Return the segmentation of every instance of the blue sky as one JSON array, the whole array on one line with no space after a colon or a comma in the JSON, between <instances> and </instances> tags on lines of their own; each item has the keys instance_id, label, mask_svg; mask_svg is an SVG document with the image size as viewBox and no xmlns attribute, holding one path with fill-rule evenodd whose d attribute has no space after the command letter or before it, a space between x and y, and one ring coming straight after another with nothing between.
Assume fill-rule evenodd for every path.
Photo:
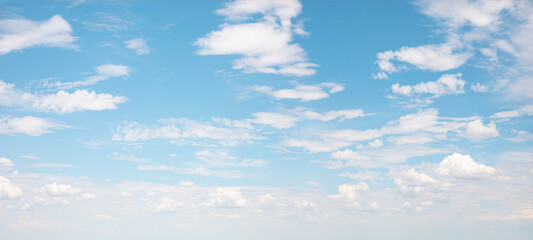
<instances>
[{"instance_id":1,"label":"blue sky","mask_svg":"<svg viewBox=\"0 0 533 240\"><path fill-rule=\"evenodd\" d=\"M233 1L0 1L0 238L5 239L304 239L502 239L530 239L533 235L533 154L532 143L533 84L533 5L526 1Z\"/></svg>"}]
</instances>

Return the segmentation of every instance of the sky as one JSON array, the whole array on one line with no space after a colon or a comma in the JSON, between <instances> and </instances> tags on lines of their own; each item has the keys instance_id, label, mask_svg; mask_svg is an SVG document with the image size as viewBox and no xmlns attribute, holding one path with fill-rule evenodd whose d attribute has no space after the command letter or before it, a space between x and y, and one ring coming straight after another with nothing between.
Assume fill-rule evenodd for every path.
<instances>
[{"instance_id":1,"label":"sky","mask_svg":"<svg viewBox=\"0 0 533 240\"><path fill-rule=\"evenodd\" d=\"M89 0L23 1L0 0L0 239L412 239L533 239L533 3L529 1L428 1L305 1L291 0L269 1L240 0L222 1L93 1Z\"/></svg>"}]
</instances>

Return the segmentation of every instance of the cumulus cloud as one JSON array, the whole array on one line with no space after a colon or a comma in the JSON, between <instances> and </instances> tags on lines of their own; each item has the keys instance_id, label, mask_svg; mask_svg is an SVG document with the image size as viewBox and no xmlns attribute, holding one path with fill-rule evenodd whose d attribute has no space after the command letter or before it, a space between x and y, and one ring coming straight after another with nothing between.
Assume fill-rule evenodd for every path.
<instances>
[{"instance_id":1,"label":"cumulus cloud","mask_svg":"<svg viewBox=\"0 0 533 240\"><path fill-rule=\"evenodd\" d=\"M22 195L23 191L18 187L12 184L10 180L5 177L1 176L0 177L0 199L4 198L8 198L11 199L16 198Z\"/></svg>"},{"instance_id":2,"label":"cumulus cloud","mask_svg":"<svg viewBox=\"0 0 533 240\"><path fill-rule=\"evenodd\" d=\"M351 207L360 207L359 203L356 201L358 197L358 192L366 191L370 191L369 190L368 184L364 182L361 182L357 184L346 184L338 185L338 193L334 195L330 195L329 198L344 201L345 205Z\"/></svg>"},{"instance_id":3,"label":"cumulus cloud","mask_svg":"<svg viewBox=\"0 0 533 240\"><path fill-rule=\"evenodd\" d=\"M493 137L496 137L500 135L496 127L495 123L491 121L491 122L485 126L481 120L476 120L468 122L466 129L467 130L460 135L475 140L480 140Z\"/></svg>"},{"instance_id":4,"label":"cumulus cloud","mask_svg":"<svg viewBox=\"0 0 533 240\"><path fill-rule=\"evenodd\" d=\"M343 91L345 86L336 83L330 82L327 82L316 85L298 85L291 89L287 89L273 90L272 88L265 86L254 86L252 90L266 94L274 98L279 99L298 99L303 102L328 98L331 94Z\"/></svg>"},{"instance_id":5,"label":"cumulus cloud","mask_svg":"<svg viewBox=\"0 0 533 240\"><path fill-rule=\"evenodd\" d=\"M144 39L136 38L137 39L133 39L125 41L124 42L125 46L126 44L126 48L130 49L135 50L136 54L141 55L145 55L150 53L151 51L150 47L149 47Z\"/></svg>"},{"instance_id":6,"label":"cumulus cloud","mask_svg":"<svg viewBox=\"0 0 533 240\"><path fill-rule=\"evenodd\" d=\"M96 67L95 70L96 74L89 77L84 80L80 81L70 82L62 82L58 81L53 83L48 83L44 85L47 87L52 87L60 89L69 89L79 87L92 85L98 82L106 80L112 77L121 77L128 76L131 70L128 66L119 65L111 64L106 64Z\"/></svg>"},{"instance_id":7,"label":"cumulus cloud","mask_svg":"<svg viewBox=\"0 0 533 240\"><path fill-rule=\"evenodd\" d=\"M255 14L261 14L265 17L250 23L223 24L220 30L216 30L197 40L195 44L199 49L196 54L203 55L242 55L243 57L233 62L233 69L241 69L248 73L266 73L299 76L306 76L315 74L317 65L307 62L306 52L297 43L293 43L293 35L304 32L300 27L293 27L291 20L301 13L301 5L298 0L282 1L252 1L238 0L225 4L225 8L219 9L215 13L225 16L231 20L238 21L251 18Z\"/></svg>"},{"instance_id":8,"label":"cumulus cloud","mask_svg":"<svg viewBox=\"0 0 533 240\"><path fill-rule=\"evenodd\" d=\"M0 19L0 55L4 55L16 50L20 50L26 48L42 46L43 47L52 47L75 48L77 47L72 43L78 39L70 34L72 34L72 28L68 22L59 15L55 15L49 19L39 22L34 21L23 18L7 19Z\"/></svg>"},{"instance_id":9,"label":"cumulus cloud","mask_svg":"<svg viewBox=\"0 0 533 240\"><path fill-rule=\"evenodd\" d=\"M58 124L46 119L31 116L19 117L2 116L0 119L0 134L4 134L11 135L20 133L32 136L39 136L46 133L50 133L52 129L57 129L69 127L70 126Z\"/></svg>"},{"instance_id":10,"label":"cumulus cloud","mask_svg":"<svg viewBox=\"0 0 533 240\"><path fill-rule=\"evenodd\" d=\"M492 167L477 163L468 155L464 155L457 153L455 153L444 158L435 172L440 175L466 179L476 179L488 177L492 176L496 173L496 169Z\"/></svg>"},{"instance_id":11,"label":"cumulus cloud","mask_svg":"<svg viewBox=\"0 0 533 240\"><path fill-rule=\"evenodd\" d=\"M244 207L249 205L248 201L241 193L237 187L219 187L209 193L211 199L205 204L208 206L231 207Z\"/></svg>"},{"instance_id":12,"label":"cumulus cloud","mask_svg":"<svg viewBox=\"0 0 533 240\"><path fill-rule=\"evenodd\" d=\"M422 82L415 85L406 85L402 86L397 83L393 85L391 89L393 93L401 95L410 96L414 94L427 94L438 95L457 94L464 93L464 89L465 81L461 79L462 73L458 73L456 74L444 74L437 81Z\"/></svg>"},{"instance_id":13,"label":"cumulus cloud","mask_svg":"<svg viewBox=\"0 0 533 240\"><path fill-rule=\"evenodd\" d=\"M15 85L13 84L6 83L0 80L0 105L7 106L14 106L21 107L38 111L50 111L60 113L70 113L80 111L85 111L89 110L96 111L116 109L118 104L126 102L127 98L120 96L113 96L110 94L98 94L93 91L81 90L77 90L71 93L61 90L54 94L33 94L15 89Z\"/></svg>"},{"instance_id":14,"label":"cumulus cloud","mask_svg":"<svg viewBox=\"0 0 533 240\"><path fill-rule=\"evenodd\" d=\"M72 185L68 184L58 184L54 182L50 184L47 184L43 187L41 189L42 192L45 192L52 195L59 196L73 195L81 192L81 189L73 187Z\"/></svg>"}]
</instances>

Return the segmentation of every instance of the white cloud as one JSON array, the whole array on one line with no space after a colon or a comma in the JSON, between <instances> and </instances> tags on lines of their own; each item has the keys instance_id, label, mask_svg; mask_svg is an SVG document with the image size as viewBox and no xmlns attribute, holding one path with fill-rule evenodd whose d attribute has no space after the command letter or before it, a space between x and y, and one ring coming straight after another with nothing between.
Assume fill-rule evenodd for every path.
<instances>
[{"instance_id":1,"label":"white cloud","mask_svg":"<svg viewBox=\"0 0 533 240\"><path fill-rule=\"evenodd\" d=\"M476 83L475 85L471 85L471 89L475 92L481 93L489 91L488 90L488 86L484 85L479 84L481 83Z\"/></svg>"},{"instance_id":2,"label":"white cloud","mask_svg":"<svg viewBox=\"0 0 533 240\"><path fill-rule=\"evenodd\" d=\"M195 185L194 182L188 181L179 181L179 186L186 187L191 187Z\"/></svg>"},{"instance_id":3,"label":"white cloud","mask_svg":"<svg viewBox=\"0 0 533 240\"><path fill-rule=\"evenodd\" d=\"M95 70L97 74L91 76L82 81L68 82L62 82L58 81L53 83L48 83L44 86L50 87L54 87L60 89L69 89L83 86L87 86L92 85L98 82L106 80L112 77L121 77L128 76L131 70L128 66L108 64L98 66Z\"/></svg>"},{"instance_id":4,"label":"white cloud","mask_svg":"<svg viewBox=\"0 0 533 240\"><path fill-rule=\"evenodd\" d=\"M149 161L143 158L139 158L132 154L130 155L126 155L114 152L112 154L107 157L109 157L115 160L123 161L140 162L147 162Z\"/></svg>"},{"instance_id":5,"label":"white cloud","mask_svg":"<svg viewBox=\"0 0 533 240\"><path fill-rule=\"evenodd\" d=\"M485 125L484 126L483 122L480 120L469 121L466 128L466 132L461 133L460 135L471 139L480 140L487 138L496 137L500 135L496 127L495 123L491 121L489 124Z\"/></svg>"},{"instance_id":6,"label":"white cloud","mask_svg":"<svg viewBox=\"0 0 533 240\"><path fill-rule=\"evenodd\" d=\"M303 147L308 151L312 153L330 151L345 147L351 146L356 142L372 140L387 135L409 134L416 133L421 134L425 133L438 134L433 138L445 138L448 132L459 132L468 125L468 121L478 119L477 117L459 118L439 117L437 109L423 109L416 113L403 116L396 120L386 123L388 124L378 129L357 130L353 129L328 130L317 133L318 140L306 140L302 139L286 138L283 142L284 146L295 147ZM482 129L477 127L475 122L468 133L459 134L458 136L468 137L473 139L494 136L495 126L490 124ZM399 143L416 141L416 139L409 139L400 137L399 139L390 139Z\"/></svg>"},{"instance_id":7,"label":"white cloud","mask_svg":"<svg viewBox=\"0 0 533 240\"><path fill-rule=\"evenodd\" d=\"M215 165L230 166L247 167L262 166L267 164L267 162L263 160L257 159L245 159L241 161L236 161L236 157L233 156L223 151L214 151L204 150L202 151L198 151L193 154L195 158Z\"/></svg>"},{"instance_id":8,"label":"white cloud","mask_svg":"<svg viewBox=\"0 0 533 240\"><path fill-rule=\"evenodd\" d=\"M132 49L135 50L138 55L142 55L149 54L151 50L144 39L136 38L137 39L133 39L125 41L124 40L124 44L126 44L126 48Z\"/></svg>"},{"instance_id":9,"label":"white cloud","mask_svg":"<svg viewBox=\"0 0 533 240\"><path fill-rule=\"evenodd\" d=\"M28 135L33 136L39 136L46 133L50 133L52 129L57 129L69 127L70 126L55 123L43 118L41 118L30 116L21 117L19 118L7 116L2 116L4 117L0 117L0 134L5 134L10 135L19 133Z\"/></svg>"},{"instance_id":10,"label":"white cloud","mask_svg":"<svg viewBox=\"0 0 533 240\"><path fill-rule=\"evenodd\" d=\"M196 53L200 55L240 55L244 57L234 61L233 69L242 69L247 73L265 73L300 76L305 76L314 74L318 65L307 62L306 54L299 44L293 43L293 34L303 33L302 28L292 28L291 19L297 16L301 11L301 4L297 1L245 1L239 0L227 4L215 13L226 16L232 20L250 19L252 15L259 13L265 15L262 19L252 23L223 24L221 29L210 33L196 41L195 45L200 48Z\"/></svg>"},{"instance_id":11,"label":"white cloud","mask_svg":"<svg viewBox=\"0 0 533 240\"><path fill-rule=\"evenodd\" d=\"M443 159L439 166L435 171L437 174L441 175L467 179L473 179L489 177L496 173L496 169L482 164L477 163L468 155L464 155L457 153L448 156Z\"/></svg>"},{"instance_id":12,"label":"white cloud","mask_svg":"<svg viewBox=\"0 0 533 240\"><path fill-rule=\"evenodd\" d=\"M369 114L365 114L363 110L361 109L350 109L348 110L335 110L322 113L319 113L311 111L295 111L297 115L299 115L304 118L307 119L311 120L330 121L335 119L339 119L340 121L366 116L370 115Z\"/></svg>"},{"instance_id":13,"label":"white cloud","mask_svg":"<svg viewBox=\"0 0 533 240\"><path fill-rule=\"evenodd\" d=\"M330 94L340 92L344 90L343 86L339 84L331 82L326 82L316 85L298 85L292 89L288 89L272 90L272 88L265 86L254 86L253 88L255 91L263 93L277 99L298 99L303 102L328 98Z\"/></svg>"},{"instance_id":14,"label":"white cloud","mask_svg":"<svg viewBox=\"0 0 533 240\"><path fill-rule=\"evenodd\" d=\"M178 202L175 200L171 198L168 197L164 197L160 199L157 202L153 204L153 208L158 212L171 212L176 211L181 208L185 205L183 202Z\"/></svg>"},{"instance_id":15,"label":"white cloud","mask_svg":"<svg viewBox=\"0 0 533 240\"><path fill-rule=\"evenodd\" d=\"M54 182L50 184L46 184L43 188L42 186L41 191L46 192L52 195L60 196L73 195L78 193L81 192L81 189L72 187L72 185L68 184L58 184Z\"/></svg>"},{"instance_id":16,"label":"white cloud","mask_svg":"<svg viewBox=\"0 0 533 240\"><path fill-rule=\"evenodd\" d=\"M525 115L529 116L533 115L533 105L526 105L514 110L508 111L498 112L492 115L490 118L511 118L525 116Z\"/></svg>"},{"instance_id":17,"label":"white cloud","mask_svg":"<svg viewBox=\"0 0 533 240\"><path fill-rule=\"evenodd\" d=\"M464 93L464 88L465 81L461 79L462 73L458 73L456 74L444 74L437 81L422 82L412 86L410 85L401 86L397 83L392 86L392 93L409 96L413 94L429 94L438 95L457 94Z\"/></svg>"},{"instance_id":18,"label":"white cloud","mask_svg":"<svg viewBox=\"0 0 533 240\"><path fill-rule=\"evenodd\" d=\"M256 124L260 124L269 125L275 128L280 129L284 129L294 127L297 121L299 121L299 118L289 115L277 113L267 112L260 112L252 114L255 118L253 119L249 119L248 121Z\"/></svg>"},{"instance_id":19,"label":"white cloud","mask_svg":"<svg viewBox=\"0 0 533 240\"><path fill-rule=\"evenodd\" d=\"M12 184L10 180L5 177L1 176L0 177L0 199L3 198L9 198L11 199L16 198L22 195L23 191L19 188Z\"/></svg>"},{"instance_id":20,"label":"white cloud","mask_svg":"<svg viewBox=\"0 0 533 240\"><path fill-rule=\"evenodd\" d=\"M151 127L135 122L128 123L123 126L119 127L114 131L113 140L116 141L144 141L152 139L170 139L199 140L213 140L218 141L224 145L234 145L244 141L248 141L261 138L253 134L249 129L234 127L220 127L214 126L208 123L200 122L188 119L175 119L171 118L163 121L168 123L161 126L155 126Z\"/></svg>"},{"instance_id":21,"label":"white cloud","mask_svg":"<svg viewBox=\"0 0 533 240\"><path fill-rule=\"evenodd\" d=\"M248 18L248 16L256 13L260 13L264 15L271 16L276 16L284 27L290 27L292 23L291 24L291 19L297 16L301 13L302 7L298 0L276 1L258 1L236 0L224 4L224 8L216 10L217 14L225 16L231 20L240 20Z\"/></svg>"},{"instance_id":22,"label":"white cloud","mask_svg":"<svg viewBox=\"0 0 533 240\"><path fill-rule=\"evenodd\" d=\"M10 169L16 165L9 159L7 158L0 158L0 170L12 170Z\"/></svg>"},{"instance_id":23,"label":"white cloud","mask_svg":"<svg viewBox=\"0 0 533 240\"><path fill-rule=\"evenodd\" d=\"M71 93L61 90L54 94L33 94L15 89L15 85L4 82L0 80L0 105L7 106L16 106L41 111L51 111L59 113L70 113L78 111L84 111L88 110L99 111L103 110L116 109L118 104L126 102L127 98L120 96L113 96L110 94L99 94L85 90L77 90Z\"/></svg>"},{"instance_id":24,"label":"white cloud","mask_svg":"<svg viewBox=\"0 0 533 240\"><path fill-rule=\"evenodd\" d=\"M388 73L398 72L406 67L402 65L398 66L394 65L391 61L395 60L399 62L405 62L415 66L422 70L439 71L445 71L457 68L464 65L471 55L464 53L456 53L455 51L459 47L452 43L444 43L446 44L428 45L424 45L416 47L409 47L405 46L396 51L390 51L382 52L377 54L378 59L377 62L381 71ZM382 79L386 76L382 74Z\"/></svg>"},{"instance_id":25,"label":"white cloud","mask_svg":"<svg viewBox=\"0 0 533 240\"><path fill-rule=\"evenodd\" d=\"M48 20L37 22L23 18L9 19L0 19L0 55L7 54L13 51L31 47L39 47L37 46L52 47L75 48L77 47L72 43L76 41L76 37L72 36L72 28L68 22L59 15L55 15Z\"/></svg>"},{"instance_id":26,"label":"white cloud","mask_svg":"<svg viewBox=\"0 0 533 240\"><path fill-rule=\"evenodd\" d=\"M209 193L211 200L205 204L209 206L232 207L244 207L249 205L249 204L246 198L244 198L237 187L219 187Z\"/></svg>"},{"instance_id":27,"label":"white cloud","mask_svg":"<svg viewBox=\"0 0 533 240\"><path fill-rule=\"evenodd\" d=\"M527 131L521 130L517 130L513 129L512 132L515 136L508 138L506 138L506 140L514 142L524 142L533 140L533 133Z\"/></svg>"},{"instance_id":28,"label":"white cloud","mask_svg":"<svg viewBox=\"0 0 533 240\"><path fill-rule=\"evenodd\" d=\"M445 138L445 134L444 136L435 136L430 134L424 133L419 134L407 135L402 136L392 137L387 138L388 141L392 142L396 145L413 144L421 144L426 143L433 142L440 138Z\"/></svg>"},{"instance_id":29,"label":"white cloud","mask_svg":"<svg viewBox=\"0 0 533 240\"><path fill-rule=\"evenodd\" d=\"M338 193L334 195L330 195L329 198L340 200L344 201L346 206L353 207L360 207L359 203L356 201L358 197L358 192L365 191L369 191L368 184L364 182L361 182L357 184L346 184L338 185Z\"/></svg>"},{"instance_id":30,"label":"white cloud","mask_svg":"<svg viewBox=\"0 0 533 240\"><path fill-rule=\"evenodd\" d=\"M368 144L370 147L374 147L375 148L380 147L384 145L382 141L378 139L376 139L373 141L368 143Z\"/></svg>"},{"instance_id":31,"label":"white cloud","mask_svg":"<svg viewBox=\"0 0 533 240\"><path fill-rule=\"evenodd\" d=\"M34 164L30 164L29 167L34 168L78 168L79 166L72 165L68 164L52 163L36 163Z\"/></svg>"},{"instance_id":32,"label":"white cloud","mask_svg":"<svg viewBox=\"0 0 533 240\"><path fill-rule=\"evenodd\" d=\"M458 28L467 25L478 27L488 27L499 24L501 23L499 13L505 10L509 10L513 8L513 1L477 1L459 0L455 1L451 4L447 2L424 0L426 1L417 1L416 3L420 8L422 13L434 18L442 21L447 26L453 28Z\"/></svg>"}]
</instances>

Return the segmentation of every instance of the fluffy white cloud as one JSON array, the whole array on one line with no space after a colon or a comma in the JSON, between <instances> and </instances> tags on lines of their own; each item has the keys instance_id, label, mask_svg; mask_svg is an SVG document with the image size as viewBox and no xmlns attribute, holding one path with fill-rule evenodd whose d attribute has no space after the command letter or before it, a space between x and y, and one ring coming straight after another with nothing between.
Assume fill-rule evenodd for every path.
<instances>
[{"instance_id":1,"label":"fluffy white cloud","mask_svg":"<svg viewBox=\"0 0 533 240\"><path fill-rule=\"evenodd\" d=\"M494 122L491 122L485 126L481 120L476 120L468 122L466 129L466 131L459 135L472 139L476 139L479 140L492 137L496 137L499 136L499 133Z\"/></svg>"},{"instance_id":2,"label":"fluffy white cloud","mask_svg":"<svg viewBox=\"0 0 533 240\"><path fill-rule=\"evenodd\" d=\"M110 94L98 94L93 91L90 92L86 90L77 90L71 93L61 90L54 94L34 94L25 92L15 89L15 85L4 82L0 80L0 105L7 106L16 106L41 111L51 111L59 113L70 113L78 111L84 111L88 110L99 111L103 110L116 109L118 104L126 102L127 98L120 96L113 96Z\"/></svg>"},{"instance_id":3,"label":"fluffy white cloud","mask_svg":"<svg viewBox=\"0 0 533 240\"><path fill-rule=\"evenodd\" d=\"M467 179L474 179L488 177L492 176L496 173L496 169L492 167L477 163L468 155L464 155L457 153L448 156L443 159L439 166L435 171L437 174L441 175Z\"/></svg>"},{"instance_id":4,"label":"fluffy white cloud","mask_svg":"<svg viewBox=\"0 0 533 240\"><path fill-rule=\"evenodd\" d=\"M9 19L0 19L0 55L6 54L16 50L20 50L25 48L41 46L48 47L54 47L73 48L77 47L73 43L76 39L76 37L72 36L72 28L68 22L59 15L55 15L48 20L37 22L23 18Z\"/></svg>"},{"instance_id":5,"label":"fluffy white cloud","mask_svg":"<svg viewBox=\"0 0 533 240\"><path fill-rule=\"evenodd\" d=\"M307 62L306 52L297 43L292 43L294 34L302 33L302 29L292 28L291 19L297 16L301 11L301 4L297 1L245 1L239 0L227 4L215 12L225 16L232 20L248 19L253 15L259 13L265 15L262 19L252 23L224 24L220 30L211 32L204 37L198 39L194 44L200 48L196 54L203 55L242 55L243 57L234 61L233 69L242 69L248 73L265 73L300 76L305 76L314 74L318 65Z\"/></svg>"},{"instance_id":6,"label":"fluffy white cloud","mask_svg":"<svg viewBox=\"0 0 533 240\"><path fill-rule=\"evenodd\" d=\"M329 98L330 94L340 92L344 90L343 86L339 84L331 82L327 82L316 85L298 85L291 89L287 89L273 90L272 88L265 86L254 86L253 88L255 91L263 93L277 99L298 99L303 102L314 100L320 100L318 99Z\"/></svg>"},{"instance_id":7,"label":"fluffy white cloud","mask_svg":"<svg viewBox=\"0 0 533 240\"><path fill-rule=\"evenodd\" d=\"M135 50L138 55L142 55L149 54L151 50L144 39L136 38L137 39L133 39L125 41L124 42L127 48Z\"/></svg>"},{"instance_id":8,"label":"fluffy white cloud","mask_svg":"<svg viewBox=\"0 0 533 240\"><path fill-rule=\"evenodd\" d=\"M398 66L391 62L393 60L410 64L415 66L422 70L439 71L445 71L457 68L464 65L471 55L464 53L457 53L454 51L458 48L455 44L449 43L444 44L432 45L424 45L416 47L409 47L405 46L395 51L388 51L382 52L377 55L378 58L377 63L382 72L380 74L397 72L406 67L404 66Z\"/></svg>"},{"instance_id":9,"label":"fluffy white cloud","mask_svg":"<svg viewBox=\"0 0 533 240\"><path fill-rule=\"evenodd\" d=\"M81 189L72 187L72 185L68 184L58 184L54 182L50 184L47 184L43 187L41 189L42 192L46 192L52 195L61 196L69 195L73 195L78 193L81 192Z\"/></svg>"},{"instance_id":10,"label":"fluffy white cloud","mask_svg":"<svg viewBox=\"0 0 533 240\"><path fill-rule=\"evenodd\" d=\"M421 0L414 2L419 6L422 13L441 21L448 26L454 28L458 28L467 25L478 27L487 27L501 23L499 13L505 10L511 10L514 6L513 1L475 1L461 0L455 1L451 4L446 2L440 1Z\"/></svg>"},{"instance_id":11,"label":"fluffy white cloud","mask_svg":"<svg viewBox=\"0 0 533 240\"><path fill-rule=\"evenodd\" d=\"M128 66L109 64L98 66L95 70L97 74L91 76L82 81L68 82L62 82L58 81L53 83L44 84L48 87L52 87L60 89L69 89L77 87L86 86L92 85L98 82L106 80L112 77L119 77L128 76L131 70Z\"/></svg>"},{"instance_id":12,"label":"fluffy white cloud","mask_svg":"<svg viewBox=\"0 0 533 240\"><path fill-rule=\"evenodd\" d=\"M10 180L5 177L1 176L0 177L0 199L3 198L9 198L11 199L16 198L22 195L23 191L19 188L12 184Z\"/></svg>"},{"instance_id":13,"label":"fluffy white cloud","mask_svg":"<svg viewBox=\"0 0 533 240\"><path fill-rule=\"evenodd\" d=\"M525 115L529 116L533 115L533 105L525 105L527 106L523 106L515 110L508 111L498 112L492 115L490 118L511 118L525 116Z\"/></svg>"},{"instance_id":14,"label":"fluffy white cloud","mask_svg":"<svg viewBox=\"0 0 533 240\"><path fill-rule=\"evenodd\" d=\"M239 188L235 187L220 187L209 193L210 198L211 197L210 201L205 204L209 206L232 207L244 207L249 205L247 199L240 193Z\"/></svg>"},{"instance_id":15,"label":"fluffy white cloud","mask_svg":"<svg viewBox=\"0 0 533 240\"><path fill-rule=\"evenodd\" d=\"M359 203L356 201L358 197L358 192L365 191L369 191L369 189L368 184L364 182L361 182L357 184L346 184L338 185L338 193L334 195L330 195L329 198L336 199L344 201L346 206L355 207L360 207Z\"/></svg>"},{"instance_id":16,"label":"fluffy white cloud","mask_svg":"<svg viewBox=\"0 0 533 240\"><path fill-rule=\"evenodd\" d=\"M462 73L458 73L456 74L444 74L437 81L422 82L412 86L410 85L406 85L402 86L397 83L393 85L391 89L393 93L403 95L410 96L414 94L429 94L438 95L457 94L464 93L464 87L465 81L461 79Z\"/></svg>"},{"instance_id":17,"label":"fluffy white cloud","mask_svg":"<svg viewBox=\"0 0 533 240\"><path fill-rule=\"evenodd\" d=\"M291 19L297 16L301 13L302 6L298 0L274 1L257 1L238 0L225 3L224 8L216 10L217 14L225 16L231 20L237 20L246 19L250 15L257 13L270 16L276 16L284 27L290 27L292 23L291 24Z\"/></svg>"},{"instance_id":18,"label":"fluffy white cloud","mask_svg":"<svg viewBox=\"0 0 533 240\"><path fill-rule=\"evenodd\" d=\"M39 136L46 133L50 133L52 129L57 129L69 127L70 126L58 124L46 119L31 116L19 117L21 118L6 116L2 116L0 119L0 134L6 134L10 135L19 133L28 135L33 136Z\"/></svg>"}]
</instances>

